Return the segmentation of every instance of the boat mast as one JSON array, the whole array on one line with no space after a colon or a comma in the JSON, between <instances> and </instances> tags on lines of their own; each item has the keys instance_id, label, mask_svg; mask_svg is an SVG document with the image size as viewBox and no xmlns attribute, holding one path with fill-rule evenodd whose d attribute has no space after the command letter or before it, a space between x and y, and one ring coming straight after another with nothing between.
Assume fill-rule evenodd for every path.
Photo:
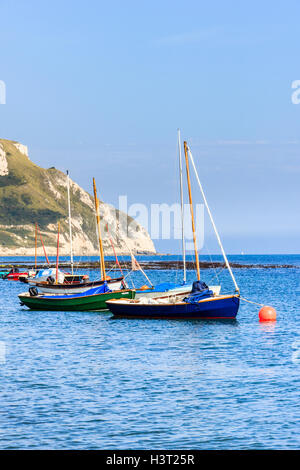
<instances>
[{"instance_id":1,"label":"boat mast","mask_svg":"<svg viewBox=\"0 0 300 470\"><path fill-rule=\"evenodd\" d=\"M35 271L37 268L37 221L35 224Z\"/></svg>"},{"instance_id":2,"label":"boat mast","mask_svg":"<svg viewBox=\"0 0 300 470\"><path fill-rule=\"evenodd\" d=\"M66 173L67 175L67 187L68 203L68 207L69 225L69 229L70 247L70 254L71 270L72 276L73 274L73 255L72 238L72 234L71 215L70 196L70 184L69 173L68 169Z\"/></svg>"},{"instance_id":3,"label":"boat mast","mask_svg":"<svg viewBox=\"0 0 300 470\"><path fill-rule=\"evenodd\" d=\"M192 227L193 235L194 247L196 263L197 275L197 279L200 280L200 270L198 254L197 245L196 234L194 218L194 213L193 208L192 197L190 179L189 164L187 148L188 148L187 143L188 142L184 141L184 148L185 156L186 168L188 187L189 198Z\"/></svg>"},{"instance_id":4,"label":"boat mast","mask_svg":"<svg viewBox=\"0 0 300 470\"><path fill-rule=\"evenodd\" d=\"M181 217L182 239L182 243L183 265L183 282L186 283L186 253L185 246L184 225L184 216L183 195L183 186L182 165L181 144L180 133L180 129L178 129L178 139L179 161L180 183L180 189L181 211Z\"/></svg>"},{"instance_id":5,"label":"boat mast","mask_svg":"<svg viewBox=\"0 0 300 470\"><path fill-rule=\"evenodd\" d=\"M59 242L60 226L60 222L58 222L58 226L57 243L57 248L56 265L56 284L58 284L58 272L59 256Z\"/></svg>"},{"instance_id":6,"label":"boat mast","mask_svg":"<svg viewBox=\"0 0 300 470\"><path fill-rule=\"evenodd\" d=\"M190 151L189 147L187 147L188 153L190 157L191 161L196 177L202 196L212 224L219 245L225 262L226 266L228 269L235 287L236 291L239 292L239 288L236 281L232 271L225 252L218 232L212 215L206 199L202 185L199 178L198 174L191 151Z\"/></svg>"},{"instance_id":7,"label":"boat mast","mask_svg":"<svg viewBox=\"0 0 300 470\"><path fill-rule=\"evenodd\" d=\"M99 201L97 196L97 192L95 180L93 177L94 200L95 204L96 217L98 232L99 248L100 256L100 260L101 276L105 281L106 279L105 265L104 258L103 245L101 235L100 218L99 205Z\"/></svg>"}]
</instances>

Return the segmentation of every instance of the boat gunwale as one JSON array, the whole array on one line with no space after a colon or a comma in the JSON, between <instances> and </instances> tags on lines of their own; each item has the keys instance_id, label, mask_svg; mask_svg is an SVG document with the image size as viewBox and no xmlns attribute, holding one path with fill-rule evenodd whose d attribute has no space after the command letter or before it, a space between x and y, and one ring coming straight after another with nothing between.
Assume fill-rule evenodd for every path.
<instances>
[{"instance_id":1,"label":"boat gunwale","mask_svg":"<svg viewBox=\"0 0 300 470\"><path fill-rule=\"evenodd\" d=\"M148 304L139 303L139 299L113 299L106 301L107 304L112 303L117 303L122 304L125 300L125 304L138 305L145 307L150 307L157 306L161 307L177 305L187 305L187 303L186 302L182 302L172 303L171 302L163 304L164 303L150 304L152 303ZM233 298L240 298L240 294L234 294L232 295L228 294L230 295L215 296L205 299L200 300L196 303L202 303L210 301L219 300L221 300ZM155 300L166 298L168 296L164 297L155 298Z\"/></svg>"},{"instance_id":2,"label":"boat gunwale","mask_svg":"<svg viewBox=\"0 0 300 470\"><path fill-rule=\"evenodd\" d=\"M40 287L52 289L71 289L88 287L92 287L96 285L103 285L106 281L108 284L116 282L120 282L124 279L124 275L123 277L114 278L107 280L101 280L89 281L85 283L70 284L68 283L54 284L50 284L45 281L38 282L33 279L28 280L28 279L23 283L27 284L31 284L30 283L34 284L34 287Z\"/></svg>"},{"instance_id":3,"label":"boat gunwale","mask_svg":"<svg viewBox=\"0 0 300 470\"><path fill-rule=\"evenodd\" d=\"M71 294L65 294L65 295L68 300L82 298L86 298L95 296L99 296L108 294L125 293L131 292L135 292L135 289L120 289L122 290L117 290L105 292L86 295L81 296L77 294L75 294L75 296ZM41 293L35 296L31 296L29 292L19 293L18 296L19 298L24 297L34 299L41 299L53 301L54 300L65 300L63 299L55 299L56 296L57 298L57 294L47 294Z\"/></svg>"}]
</instances>

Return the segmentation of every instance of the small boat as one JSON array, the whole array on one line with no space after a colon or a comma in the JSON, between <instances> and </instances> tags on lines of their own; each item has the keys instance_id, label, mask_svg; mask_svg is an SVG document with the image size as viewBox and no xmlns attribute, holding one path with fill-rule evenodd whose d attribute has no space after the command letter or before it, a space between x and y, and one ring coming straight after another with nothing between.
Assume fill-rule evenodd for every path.
<instances>
[{"instance_id":1,"label":"small boat","mask_svg":"<svg viewBox=\"0 0 300 470\"><path fill-rule=\"evenodd\" d=\"M22 281L27 283L31 286L38 288L39 292L43 293L54 294L67 294L82 293L87 291L92 288L102 286L106 281L111 291L120 290L125 287L122 277L110 279L91 281L86 282L64 283L57 283L59 284L51 283L48 282L50 281L38 282L34 279L28 281Z\"/></svg>"},{"instance_id":2,"label":"small boat","mask_svg":"<svg viewBox=\"0 0 300 470\"><path fill-rule=\"evenodd\" d=\"M191 152L186 142L184 142L185 158L190 207L197 275L197 280L193 284L191 292L186 296L183 294L175 294L169 291L167 295L154 298L139 298L132 300L111 300L107 301L107 305L114 317L133 318L158 318L167 319L171 318L188 319L235 319L238 313L240 297L239 289L227 258L211 213L197 172ZM200 268L197 245L190 179L189 160L190 158L203 199L227 268L229 272L235 287L235 293L220 295L220 291L215 292L200 279Z\"/></svg>"},{"instance_id":3,"label":"small boat","mask_svg":"<svg viewBox=\"0 0 300 470\"><path fill-rule=\"evenodd\" d=\"M102 286L90 289L83 293L63 295L43 294L32 295L32 291L19 294L19 297L21 305L25 305L33 310L60 311L100 311L107 310L106 301L113 299L133 299L135 295L135 290L129 290L111 291L106 284L102 285Z\"/></svg>"},{"instance_id":4,"label":"small boat","mask_svg":"<svg viewBox=\"0 0 300 470\"><path fill-rule=\"evenodd\" d=\"M56 269L52 268L42 269L29 271L26 276L20 276L19 279L22 282L27 283L31 285L37 285L40 283L47 285L51 285L55 283L57 275L57 281L59 285L69 285L78 284L82 282L88 282L89 276L85 274L83 275L66 273L60 270L58 270L56 274Z\"/></svg>"},{"instance_id":5,"label":"small boat","mask_svg":"<svg viewBox=\"0 0 300 470\"><path fill-rule=\"evenodd\" d=\"M26 271L20 272L18 268L13 267L7 274L3 276L3 279L5 279L13 281L19 281L20 279L20 277L27 278L28 276L28 271Z\"/></svg>"},{"instance_id":6,"label":"small boat","mask_svg":"<svg viewBox=\"0 0 300 470\"><path fill-rule=\"evenodd\" d=\"M115 318L145 318L168 319L235 319L239 308L239 294L227 295L215 295L205 286L202 292L198 287L199 281L195 281L193 285L193 290L187 297L167 295L168 296L157 298L142 298L135 300L110 300L106 302L109 309Z\"/></svg>"},{"instance_id":7,"label":"small boat","mask_svg":"<svg viewBox=\"0 0 300 470\"><path fill-rule=\"evenodd\" d=\"M58 282L64 282L65 277L65 273L59 270L57 271L53 268L47 268L45 269L33 270L27 273L27 276L22 277L21 275L20 277L20 281L23 282L29 283L34 282L44 282L51 278L53 279L53 282L55 282L56 273Z\"/></svg>"}]
</instances>

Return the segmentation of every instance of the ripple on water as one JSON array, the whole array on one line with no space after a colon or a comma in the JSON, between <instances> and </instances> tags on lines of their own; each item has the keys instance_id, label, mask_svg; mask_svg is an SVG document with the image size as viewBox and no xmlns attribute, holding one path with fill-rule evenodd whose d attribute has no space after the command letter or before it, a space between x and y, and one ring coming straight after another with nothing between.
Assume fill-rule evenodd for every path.
<instances>
[{"instance_id":1,"label":"ripple on water","mask_svg":"<svg viewBox=\"0 0 300 470\"><path fill-rule=\"evenodd\" d=\"M299 448L299 364L293 355L299 339L297 316L300 308L293 293L298 285L298 270L289 269L271 270L250 269L235 271L244 297L274 305L278 315L276 324L262 326L258 321L258 307L242 303L237 322L162 321L112 320L108 314L65 312L30 312L19 306L16 296L23 288L17 283L2 282L2 296L0 331L0 341L5 341L6 351L5 362L0 364L1 386L0 445L2 449L27 448L81 448L136 449L145 448L186 449L190 448L203 449ZM163 272L151 272L151 278L158 282L162 280Z\"/></svg>"}]
</instances>

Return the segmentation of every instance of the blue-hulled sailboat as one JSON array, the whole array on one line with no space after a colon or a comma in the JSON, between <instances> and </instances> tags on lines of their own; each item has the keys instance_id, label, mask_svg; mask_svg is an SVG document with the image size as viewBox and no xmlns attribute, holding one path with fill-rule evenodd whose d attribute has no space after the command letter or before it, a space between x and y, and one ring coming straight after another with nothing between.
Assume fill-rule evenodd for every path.
<instances>
[{"instance_id":1,"label":"blue-hulled sailboat","mask_svg":"<svg viewBox=\"0 0 300 470\"><path fill-rule=\"evenodd\" d=\"M239 289L227 258L203 190L194 161L191 151L186 142L184 142L184 147L189 199L192 224L193 237L197 272L197 280L193 284L192 291L187 295L168 292L163 296L157 298L125 299L108 300L106 304L115 317L136 318L156 318L169 319L173 318L188 319L235 319L238 313L240 297ZM189 158L192 164L203 199L227 268L232 279L235 289L235 293L221 295L215 292L207 286L204 282L200 281L200 269L196 238L190 178Z\"/></svg>"},{"instance_id":2,"label":"blue-hulled sailboat","mask_svg":"<svg viewBox=\"0 0 300 470\"><path fill-rule=\"evenodd\" d=\"M131 252L132 266L132 271L137 270L141 271L149 283L151 287L144 286L141 288L136 288L136 299L148 297L149 298L157 298L168 294L173 295L182 295L180 294L188 295L192 290L192 283L187 283L186 276L186 254L185 245L184 222L184 213L183 190L183 171L182 166L181 143L180 129L178 129L178 147L180 192L181 214L181 236L182 246L183 268L183 277L182 282L163 282L154 286L152 284L150 280L137 261ZM217 285L209 286L209 287L212 292L217 295L220 293L221 286Z\"/></svg>"}]
</instances>

